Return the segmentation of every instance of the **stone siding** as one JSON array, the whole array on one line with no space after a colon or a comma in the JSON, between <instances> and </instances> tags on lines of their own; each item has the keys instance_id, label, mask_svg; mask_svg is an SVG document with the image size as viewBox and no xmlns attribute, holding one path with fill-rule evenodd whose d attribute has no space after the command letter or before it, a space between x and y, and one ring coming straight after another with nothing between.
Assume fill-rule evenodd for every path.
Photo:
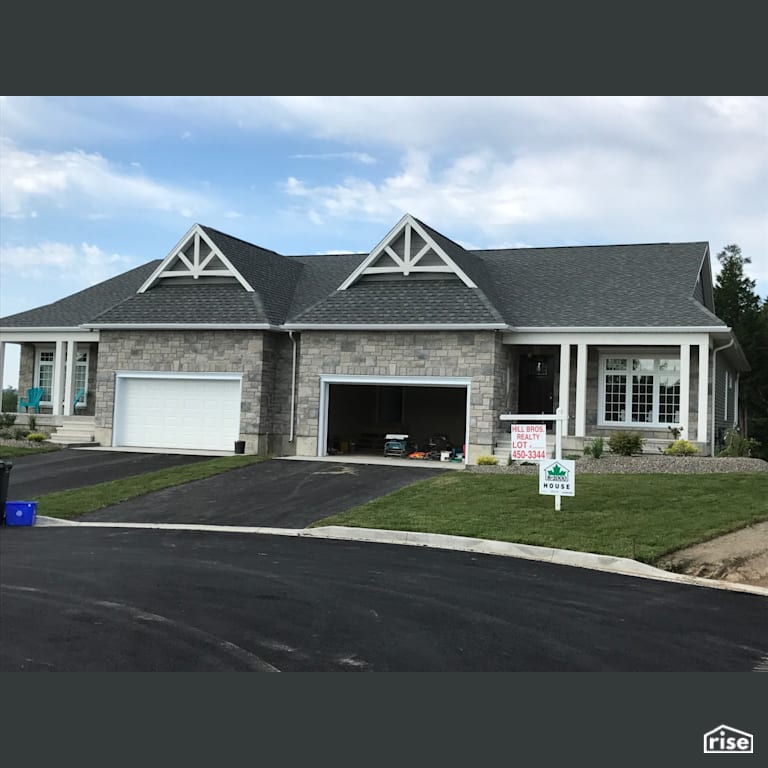
<instances>
[{"instance_id":1,"label":"stone siding","mask_svg":"<svg viewBox=\"0 0 768 768\"><path fill-rule=\"evenodd\" d=\"M240 438L246 441L246 451L266 453L274 431L271 420L272 414L277 414L277 422L281 431L286 429L283 415L288 407L280 399L290 398L290 386L286 391L276 386L275 360L284 355L284 341L271 338L280 335L256 331L214 330L192 331L117 331L103 330L98 351L98 369L96 377L96 426L100 440L110 443L113 421L116 371L199 372L219 372L242 373Z\"/></svg>"},{"instance_id":2,"label":"stone siding","mask_svg":"<svg viewBox=\"0 0 768 768\"><path fill-rule=\"evenodd\" d=\"M416 332L362 331L358 332L306 331L301 333L301 349L298 382L296 425L298 453L315 456L319 422L320 374L333 375L440 377L471 377L470 425L470 457L492 452L496 424L504 402L506 354L499 334L491 332L457 331Z\"/></svg>"}]
</instances>

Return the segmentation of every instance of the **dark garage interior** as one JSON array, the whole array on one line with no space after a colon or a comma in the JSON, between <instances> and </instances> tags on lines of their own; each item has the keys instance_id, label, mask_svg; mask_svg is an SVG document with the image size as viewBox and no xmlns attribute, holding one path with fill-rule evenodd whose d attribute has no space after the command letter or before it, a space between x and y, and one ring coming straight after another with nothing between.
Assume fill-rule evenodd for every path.
<instances>
[{"instance_id":1,"label":"dark garage interior","mask_svg":"<svg viewBox=\"0 0 768 768\"><path fill-rule=\"evenodd\" d=\"M364 453L382 455L387 434L408 434L415 450L426 450L436 436L444 436L449 446L461 450L465 441L467 389L463 387L344 384L330 384L329 389L328 416L328 453Z\"/></svg>"}]
</instances>

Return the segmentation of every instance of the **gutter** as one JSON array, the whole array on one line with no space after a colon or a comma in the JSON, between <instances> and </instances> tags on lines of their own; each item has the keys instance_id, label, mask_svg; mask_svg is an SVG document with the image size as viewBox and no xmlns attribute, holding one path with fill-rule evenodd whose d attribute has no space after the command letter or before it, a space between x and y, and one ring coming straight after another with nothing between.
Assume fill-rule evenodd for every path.
<instances>
[{"instance_id":1,"label":"gutter","mask_svg":"<svg viewBox=\"0 0 768 768\"><path fill-rule=\"evenodd\" d=\"M717 347L712 350L712 371L711 394L711 427L710 450L710 455L714 457L715 443L715 424L716 404L715 400L716 380L716 357L718 352L729 348L733 346L736 338L732 336L730 340L727 344ZM701 360L699 364L701 368Z\"/></svg>"},{"instance_id":2,"label":"gutter","mask_svg":"<svg viewBox=\"0 0 768 768\"><path fill-rule=\"evenodd\" d=\"M293 443L295 435L294 436L295 413L296 387L297 348L297 342L293 330L289 330L288 332L293 345L292 356L291 400L290 413L290 420L289 443Z\"/></svg>"}]
</instances>

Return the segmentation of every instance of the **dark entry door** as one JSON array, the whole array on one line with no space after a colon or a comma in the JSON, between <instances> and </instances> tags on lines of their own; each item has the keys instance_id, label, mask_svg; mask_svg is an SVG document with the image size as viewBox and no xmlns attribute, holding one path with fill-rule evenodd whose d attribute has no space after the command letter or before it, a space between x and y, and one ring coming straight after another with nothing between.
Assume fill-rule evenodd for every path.
<instances>
[{"instance_id":1,"label":"dark entry door","mask_svg":"<svg viewBox=\"0 0 768 768\"><path fill-rule=\"evenodd\" d=\"M521 354L519 361L519 380L518 413L553 413L554 403L554 355L547 355ZM547 422L548 430L552 427L553 422Z\"/></svg>"}]
</instances>

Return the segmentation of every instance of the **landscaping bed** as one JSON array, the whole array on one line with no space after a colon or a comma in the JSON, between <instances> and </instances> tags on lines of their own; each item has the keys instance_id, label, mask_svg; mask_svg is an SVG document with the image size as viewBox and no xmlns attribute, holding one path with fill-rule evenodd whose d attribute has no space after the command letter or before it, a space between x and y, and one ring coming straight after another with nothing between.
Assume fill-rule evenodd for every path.
<instances>
[{"instance_id":1,"label":"landscaping bed","mask_svg":"<svg viewBox=\"0 0 768 768\"><path fill-rule=\"evenodd\" d=\"M722 458L714 457L647 455L627 457L623 456L606 455L598 459L587 457L578 457L576 461L576 472L587 474L696 474L768 472L768 462L761 459L737 457ZM482 473L538 474L538 465L530 463L508 465L499 463L499 465L469 465L465 471ZM564 454L563 459L570 458Z\"/></svg>"}]
</instances>

